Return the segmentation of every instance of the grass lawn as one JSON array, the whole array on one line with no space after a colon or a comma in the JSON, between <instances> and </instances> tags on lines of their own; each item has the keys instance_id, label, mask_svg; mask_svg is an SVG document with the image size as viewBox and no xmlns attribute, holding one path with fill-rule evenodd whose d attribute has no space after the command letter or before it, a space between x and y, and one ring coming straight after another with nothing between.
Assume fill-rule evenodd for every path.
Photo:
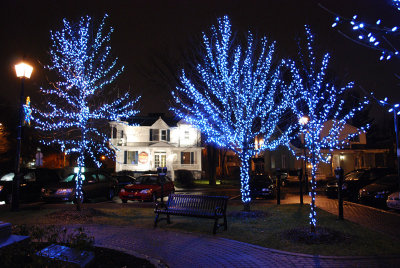
<instances>
[{"instance_id":1,"label":"grass lawn","mask_svg":"<svg viewBox=\"0 0 400 268\"><path fill-rule=\"evenodd\" d=\"M219 230L217 236L280 250L310 254L336 256L400 255L400 243L383 234L372 231L349 221L338 221L336 216L321 210L317 209L317 225L340 233L342 237L341 241L331 241L319 244L309 244L291 240L285 234L290 230L300 227L308 228L308 217L310 210L308 205L301 206L297 204L289 205L282 205L254 204L251 210L263 212L257 217L243 217L241 213L243 206L239 203L229 203L228 208L228 231ZM66 210L45 209L39 210L25 210L18 212L12 212L4 211L0 212L0 220L10 222L14 225L23 224L34 224L38 225L55 224L85 224L132 225L139 227L152 228L154 219L154 213L151 207L143 208L135 207L129 204L112 204L103 208L91 208L88 204L80 214L73 205ZM165 220L159 223L158 228L184 232L198 233L212 235L213 220L185 217L171 216L172 224L168 225Z\"/></svg>"}]
</instances>

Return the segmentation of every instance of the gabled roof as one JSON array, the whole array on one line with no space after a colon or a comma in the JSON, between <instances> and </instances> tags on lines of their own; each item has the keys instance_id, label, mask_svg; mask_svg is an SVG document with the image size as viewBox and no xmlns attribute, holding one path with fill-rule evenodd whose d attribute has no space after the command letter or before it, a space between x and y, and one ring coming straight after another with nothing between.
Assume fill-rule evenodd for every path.
<instances>
[{"instance_id":1,"label":"gabled roof","mask_svg":"<svg viewBox=\"0 0 400 268\"><path fill-rule=\"evenodd\" d=\"M174 146L166 142L161 141L159 142L158 142L154 144L150 145L150 147L174 147Z\"/></svg>"},{"instance_id":2,"label":"gabled roof","mask_svg":"<svg viewBox=\"0 0 400 268\"><path fill-rule=\"evenodd\" d=\"M150 126L151 126L160 118L170 127L176 127L180 119L175 117L168 117L164 115L166 114L160 113L152 113L146 116L138 116L132 117L126 120L130 126L131 125Z\"/></svg>"}]
</instances>

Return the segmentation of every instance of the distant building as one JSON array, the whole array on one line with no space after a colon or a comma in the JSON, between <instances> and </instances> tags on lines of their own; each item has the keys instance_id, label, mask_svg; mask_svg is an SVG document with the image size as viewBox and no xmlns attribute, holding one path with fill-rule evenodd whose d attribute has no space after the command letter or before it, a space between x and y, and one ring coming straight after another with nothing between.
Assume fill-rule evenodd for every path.
<instances>
[{"instance_id":1,"label":"distant building","mask_svg":"<svg viewBox=\"0 0 400 268\"><path fill-rule=\"evenodd\" d=\"M337 149L330 152L329 149L322 149L322 153L328 157L330 163L320 163L318 167L317 174L317 178L323 178L327 176L334 176L334 170L338 167L342 167L345 173L357 169L379 167L388 167L388 159L389 149L382 149L368 148L367 144L366 133L360 133L347 142L349 144L342 149ZM265 170L272 173L277 169L286 169L291 170L301 168L304 164L303 160L297 160L289 150L285 147L279 147L276 151L268 152L269 151L263 152ZM351 125L346 124L344 128L340 134L339 139L343 139L350 134L356 133L360 130ZM302 149L302 144L300 138L295 140L291 144L291 146L297 156L300 156L307 152ZM326 136L331 128L332 121L328 121L324 124L324 128L321 133L322 137ZM307 164L308 173L310 172L311 164Z\"/></svg>"},{"instance_id":2,"label":"distant building","mask_svg":"<svg viewBox=\"0 0 400 268\"><path fill-rule=\"evenodd\" d=\"M341 149L334 150L331 152L327 149L323 149L322 153L328 157L329 163L324 163L320 162L317 171L317 179L323 179L326 177L334 176L334 170L339 166L343 168L345 173L357 169L379 167L389 167L388 161L389 149L375 148L369 148L367 144L366 133L361 133L348 141L348 145ZM277 169L284 170L296 170L305 166L303 160L295 158L309 152L303 150L300 137L292 141L290 145L296 156L285 146L279 146L275 151L264 151L253 158L252 165L252 171L257 173L262 172L273 175ZM228 151L220 155L218 171L223 170L225 176L232 176L235 170L239 170L240 162L232 151ZM349 134L356 133L360 130L346 123L339 139L343 139ZM332 121L327 121L321 135L326 136L331 127ZM257 147L262 140L261 137L256 137L255 143ZM310 175L311 165L307 162L307 171Z\"/></svg>"},{"instance_id":3,"label":"distant building","mask_svg":"<svg viewBox=\"0 0 400 268\"><path fill-rule=\"evenodd\" d=\"M126 122L118 121L114 121L110 123L112 129L111 134L111 144L115 151L116 155L116 172L125 170L139 172L154 171L159 167L167 167L169 176L174 179L176 170L184 169L192 171L195 178L200 178L202 169L201 158L200 131L183 120L178 121L172 118L165 117L161 114L150 114L149 116L141 117L135 117Z\"/></svg>"}]
</instances>

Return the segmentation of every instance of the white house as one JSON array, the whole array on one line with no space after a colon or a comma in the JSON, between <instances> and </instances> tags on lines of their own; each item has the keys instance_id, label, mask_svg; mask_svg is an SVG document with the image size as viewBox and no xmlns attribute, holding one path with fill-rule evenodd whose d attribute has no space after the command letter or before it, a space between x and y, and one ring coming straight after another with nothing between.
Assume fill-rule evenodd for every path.
<instances>
[{"instance_id":1,"label":"white house","mask_svg":"<svg viewBox=\"0 0 400 268\"><path fill-rule=\"evenodd\" d=\"M162 117L159 113L143 117L134 117L127 122L119 121L114 121L110 123L112 129L111 134L111 143L116 153L116 172L126 170L140 172L155 170L159 167L167 167L169 176L174 179L176 170L183 169L192 171L195 177L200 177L202 169L201 160L200 131L182 120L178 121L171 118Z\"/></svg>"}]
</instances>

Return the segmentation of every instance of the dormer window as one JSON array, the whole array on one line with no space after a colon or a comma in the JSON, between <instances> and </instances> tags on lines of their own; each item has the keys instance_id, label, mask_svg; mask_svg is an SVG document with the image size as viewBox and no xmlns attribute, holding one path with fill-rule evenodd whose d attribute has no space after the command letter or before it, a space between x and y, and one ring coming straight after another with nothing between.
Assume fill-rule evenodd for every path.
<instances>
[{"instance_id":1,"label":"dormer window","mask_svg":"<svg viewBox=\"0 0 400 268\"><path fill-rule=\"evenodd\" d=\"M159 140L163 141L167 141L167 130L161 130L161 139Z\"/></svg>"},{"instance_id":2,"label":"dormer window","mask_svg":"<svg viewBox=\"0 0 400 268\"><path fill-rule=\"evenodd\" d=\"M150 141L170 141L170 130L168 129L150 129Z\"/></svg>"}]
</instances>

